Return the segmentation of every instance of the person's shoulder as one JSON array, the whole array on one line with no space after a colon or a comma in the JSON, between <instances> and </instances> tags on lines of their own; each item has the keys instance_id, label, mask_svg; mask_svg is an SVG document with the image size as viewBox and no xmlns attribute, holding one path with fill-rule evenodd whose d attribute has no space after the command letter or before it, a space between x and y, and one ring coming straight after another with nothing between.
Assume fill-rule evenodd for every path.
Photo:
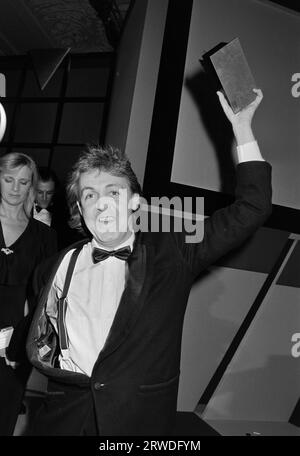
<instances>
[{"instance_id":1,"label":"person's shoulder","mask_svg":"<svg viewBox=\"0 0 300 456\"><path fill-rule=\"evenodd\" d=\"M67 259L71 257L72 253L76 250L82 251L80 250L84 249L90 242L90 238L84 238L66 247L58 252L55 256L59 261L59 259L62 261Z\"/></svg>"},{"instance_id":2,"label":"person's shoulder","mask_svg":"<svg viewBox=\"0 0 300 456\"><path fill-rule=\"evenodd\" d=\"M89 239L83 239L69 246L49 257L40 263L36 270L36 276L40 279L45 283L47 278L51 273L53 271L58 269L62 263L68 263L71 256L75 249L82 249L89 241Z\"/></svg>"},{"instance_id":3,"label":"person's shoulder","mask_svg":"<svg viewBox=\"0 0 300 456\"><path fill-rule=\"evenodd\" d=\"M53 235L55 234L55 230L49 226L42 222L33 218L31 218L30 221L32 229L37 233L40 233L46 235Z\"/></svg>"},{"instance_id":4,"label":"person's shoulder","mask_svg":"<svg viewBox=\"0 0 300 456\"><path fill-rule=\"evenodd\" d=\"M77 249L81 250L82 248L90 242L90 239L89 238L85 238L78 241L77 241L62 249L57 253L56 253L55 257L63 259L67 256L71 255L72 252Z\"/></svg>"},{"instance_id":5,"label":"person's shoulder","mask_svg":"<svg viewBox=\"0 0 300 456\"><path fill-rule=\"evenodd\" d=\"M169 247L173 245L173 234L174 234L171 230L161 231L149 231L138 233L137 239L139 239L139 242L147 246L151 246L158 250L165 250L171 248Z\"/></svg>"}]
</instances>

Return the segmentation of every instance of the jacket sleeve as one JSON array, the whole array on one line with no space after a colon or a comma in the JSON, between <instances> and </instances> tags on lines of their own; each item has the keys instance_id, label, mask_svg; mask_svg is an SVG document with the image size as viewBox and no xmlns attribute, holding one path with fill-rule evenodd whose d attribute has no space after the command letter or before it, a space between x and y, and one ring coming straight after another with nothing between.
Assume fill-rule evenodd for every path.
<instances>
[{"instance_id":1,"label":"jacket sleeve","mask_svg":"<svg viewBox=\"0 0 300 456\"><path fill-rule=\"evenodd\" d=\"M174 238L183 260L191 270L192 274L197 275L204 269L225 254L239 246L262 225L270 215L272 210L271 167L269 163L257 161L240 163L237 167L237 183L234 203L226 207L216 211L212 216L205 219L202 227L203 239L199 242L186 242L186 233L174 233Z\"/></svg>"}]
</instances>

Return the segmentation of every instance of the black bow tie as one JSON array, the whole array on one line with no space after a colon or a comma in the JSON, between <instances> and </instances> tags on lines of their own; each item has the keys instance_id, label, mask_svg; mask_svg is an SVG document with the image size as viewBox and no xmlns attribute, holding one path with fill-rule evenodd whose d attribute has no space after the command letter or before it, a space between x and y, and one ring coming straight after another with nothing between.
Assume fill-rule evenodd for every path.
<instances>
[{"instance_id":1,"label":"black bow tie","mask_svg":"<svg viewBox=\"0 0 300 456\"><path fill-rule=\"evenodd\" d=\"M49 207L47 208L42 208L41 206L37 205L35 205L35 209L38 214L42 209L44 209L48 212L50 213L51 211Z\"/></svg>"},{"instance_id":2,"label":"black bow tie","mask_svg":"<svg viewBox=\"0 0 300 456\"><path fill-rule=\"evenodd\" d=\"M93 249L92 254L93 262L96 263L100 262L111 256L115 256L115 257L124 261L126 261L129 256L131 253L131 249L128 245L119 249L110 251L104 250L105 249L95 248Z\"/></svg>"}]
</instances>

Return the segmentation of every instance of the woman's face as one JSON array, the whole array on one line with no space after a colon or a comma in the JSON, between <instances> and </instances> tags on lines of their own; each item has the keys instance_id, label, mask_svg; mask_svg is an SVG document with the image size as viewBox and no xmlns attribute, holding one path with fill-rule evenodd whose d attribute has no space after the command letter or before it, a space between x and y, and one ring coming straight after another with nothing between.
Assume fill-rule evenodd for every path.
<instances>
[{"instance_id":1,"label":"woman's face","mask_svg":"<svg viewBox=\"0 0 300 456\"><path fill-rule=\"evenodd\" d=\"M17 168L11 169L4 169L0 174L0 181L1 201L11 205L16 206L24 203L26 199L31 186L32 178L32 172L28 166L22 166Z\"/></svg>"}]
</instances>

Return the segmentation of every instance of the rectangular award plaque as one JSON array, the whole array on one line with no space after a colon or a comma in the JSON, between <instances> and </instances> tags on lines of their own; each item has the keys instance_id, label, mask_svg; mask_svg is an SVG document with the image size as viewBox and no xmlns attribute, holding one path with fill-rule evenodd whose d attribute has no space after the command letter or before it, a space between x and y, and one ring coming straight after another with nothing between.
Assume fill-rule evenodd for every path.
<instances>
[{"instance_id":1,"label":"rectangular award plaque","mask_svg":"<svg viewBox=\"0 0 300 456\"><path fill-rule=\"evenodd\" d=\"M224 92L234 112L237 113L251 103L256 97L255 91L254 93L252 88L257 88L255 81L238 38L236 38L222 47L214 53L209 56L212 64L221 84Z\"/></svg>"}]
</instances>

